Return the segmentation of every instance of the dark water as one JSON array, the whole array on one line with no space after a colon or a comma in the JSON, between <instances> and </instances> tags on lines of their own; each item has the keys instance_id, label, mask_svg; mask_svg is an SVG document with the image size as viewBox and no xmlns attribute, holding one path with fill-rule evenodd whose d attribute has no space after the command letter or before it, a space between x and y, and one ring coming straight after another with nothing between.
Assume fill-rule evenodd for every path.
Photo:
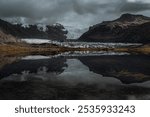
<instances>
[{"instance_id":1,"label":"dark water","mask_svg":"<svg viewBox=\"0 0 150 117\"><path fill-rule=\"evenodd\" d=\"M73 54L75 53L67 54L62 54L54 56L44 56L38 55L22 57L1 57L0 62L0 99L93 99L106 99L110 100L115 99L150 99L150 60L148 55L135 55L124 53L104 53L93 54L87 53Z\"/></svg>"}]
</instances>

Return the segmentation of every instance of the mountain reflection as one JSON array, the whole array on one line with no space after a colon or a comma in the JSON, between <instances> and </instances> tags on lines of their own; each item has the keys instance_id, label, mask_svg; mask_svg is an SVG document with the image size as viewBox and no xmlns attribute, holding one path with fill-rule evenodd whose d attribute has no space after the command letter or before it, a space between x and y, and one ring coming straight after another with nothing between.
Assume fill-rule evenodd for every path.
<instances>
[{"instance_id":1,"label":"mountain reflection","mask_svg":"<svg viewBox=\"0 0 150 117\"><path fill-rule=\"evenodd\" d=\"M38 59L21 59L18 61L16 61L10 64L4 66L0 71L0 77L2 78L8 76L12 74L20 74L24 71L29 71L31 73L37 73L37 69L38 70L42 67L46 67L48 71L61 73L62 71L63 73L63 67L67 66L66 65L65 63L66 59L64 58L53 58L51 59L47 58L45 59L42 58Z\"/></svg>"},{"instance_id":2,"label":"mountain reflection","mask_svg":"<svg viewBox=\"0 0 150 117\"><path fill-rule=\"evenodd\" d=\"M0 99L150 99L150 77L149 70L150 66L149 61L149 56L141 55L108 55L104 55L100 56L63 56L55 57L45 56L47 57L41 56L29 56L18 59L18 58L12 60L10 56L10 62L3 62L7 64L2 64L0 71L1 80L0 81ZM8 61L8 60L9 59L2 59Z\"/></svg>"},{"instance_id":3,"label":"mountain reflection","mask_svg":"<svg viewBox=\"0 0 150 117\"><path fill-rule=\"evenodd\" d=\"M149 56L137 55L131 55L127 56L101 56L97 57L93 56L87 57L79 57L78 59L84 64L89 67L90 70L96 73L101 74L105 76L109 76L118 78L120 80L124 83L128 84L138 82L140 83L145 81L150 80L150 73L149 71L150 67L150 63Z\"/></svg>"}]
</instances>

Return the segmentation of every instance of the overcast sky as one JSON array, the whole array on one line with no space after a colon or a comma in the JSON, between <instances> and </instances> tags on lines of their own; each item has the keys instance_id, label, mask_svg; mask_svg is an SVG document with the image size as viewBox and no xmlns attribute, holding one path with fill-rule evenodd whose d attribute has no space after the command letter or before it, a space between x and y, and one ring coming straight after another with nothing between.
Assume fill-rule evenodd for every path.
<instances>
[{"instance_id":1,"label":"overcast sky","mask_svg":"<svg viewBox=\"0 0 150 117\"><path fill-rule=\"evenodd\" d=\"M84 27L98 23L99 23L105 20L110 20L114 19L118 17L122 14L125 13L129 13L142 14L148 16L150 16L150 0L0 0L0 16L1 18L10 19L14 19L17 17L18 20L23 19L21 20L27 23L43 23L52 24L58 22L58 23L62 23L63 25L84 26Z\"/></svg>"}]
</instances>

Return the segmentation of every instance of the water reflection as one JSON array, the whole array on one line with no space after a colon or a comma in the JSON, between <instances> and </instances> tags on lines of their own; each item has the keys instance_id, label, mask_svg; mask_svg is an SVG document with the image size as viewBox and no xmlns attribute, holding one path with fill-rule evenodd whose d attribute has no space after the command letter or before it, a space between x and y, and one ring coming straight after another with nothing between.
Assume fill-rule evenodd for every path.
<instances>
[{"instance_id":1,"label":"water reflection","mask_svg":"<svg viewBox=\"0 0 150 117\"><path fill-rule=\"evenodd\" d=\"M141 55L119 55L113 56L115 55L89 56L58 56L58 57L35 55L37 56L29 56L23 57L18 60L18 58L11 62L6 62L6 64L1 67L0 72L1 79L0 82L0 99L150 99L150 76L149 71L150 65L149 60L149 56Z\"/></svg>"},{"instance_id":2,"label":"water reflection","mask_svg":"<svg viewBox=\"0 0 150 117\"><path fill-rule=\"evenodd\" d=\"M108 84L120 84L121 82L115 78L109 77L103 77L102 75L98 74L95 73L89 70L89 68L81 63L82 62L76 59L70 59L66 61L68 62L67 63L68 67L60 74L58 76L59 79L64 81L72 85L76 85L81 83L88 84L94 84L98 83L101 87L107 83Z\"/></svg>"},{"instance_id":3,"label":"water reflection","mask_svg":"<svg viewBox=\"0 0 150 117\"><path fill-rule=\"evenodd\" d=\"M101 74L105 76L109 76L117 78L122 82L126 84L128 84L138 82L143 82L149 80L150 80L150 73L149 71L150 67L150 63L149 56L141 55L132 55L128 56L105 56L97 57L93 56L89 57L79 57L78 59L84 64L89 67L90 70L96 73Z\"/></svg>"},{"instance_id":4,"label":"water reflection","mask_svg":"<svg viewBox=\"0 0 150 117\"><path fill-rule=\"evenodd\" d=\"M8 76L12 74L20 74L24 71L29 71L31 73L37 73L37 70L41 68L41 67L45 67L49 70L47 71L59 73L63 72L63 67L67 66L66 65L65 63L66 59L64 58L51 58L53 59L49 58L51 59L47 58L38 58L40 59L21 59L18 61L16 61L10 64L8 64L4 66L3 67L0 71L0 77L3 78ZM34 58L34 56L32 57ZM25 58L27 58L26 56Z\"/></svg>"}]
</instances>

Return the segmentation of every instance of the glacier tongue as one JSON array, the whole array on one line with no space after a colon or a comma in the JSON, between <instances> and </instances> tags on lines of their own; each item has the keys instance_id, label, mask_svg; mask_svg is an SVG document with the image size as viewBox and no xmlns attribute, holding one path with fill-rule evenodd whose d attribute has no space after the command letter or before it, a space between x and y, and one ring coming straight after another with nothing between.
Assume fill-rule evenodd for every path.
<instances>
[{"instance_id":1,"label":"glacier tongue","mask_svg":"<svg viewBox=\"0 0 150 117\"><path fill-rule=\"evenodd\" d=\"M64 26L64 27L68 32L66 36L67 36L67 39L78 39L84 32L88 31L88 28L84 28L79 26L73 27L75 26Z\"/></svg>"}]
</instances>

